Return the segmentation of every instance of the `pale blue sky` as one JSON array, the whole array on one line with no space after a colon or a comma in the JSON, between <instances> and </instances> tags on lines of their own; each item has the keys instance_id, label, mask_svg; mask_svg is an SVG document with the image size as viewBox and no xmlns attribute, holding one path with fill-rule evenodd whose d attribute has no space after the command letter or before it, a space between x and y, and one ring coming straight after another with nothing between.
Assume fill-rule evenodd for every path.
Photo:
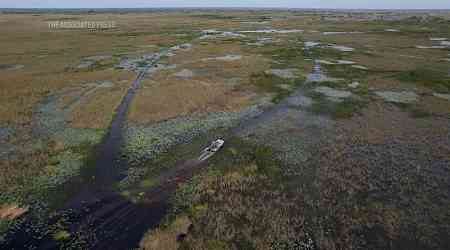
<instances>
[{"instance_id":1,"label":"pale blue sky","mask_svg":"<svg viewBox=\"0 0 450 250\"><path fill-rule=\"evenodd\" d=\"M0 0L0 8L114 8L163 7L257 7L308 8L350 8L399 9L450 9L450 0L302 0L223 0L221 1L205 0L110 0Z\"/></svg>"}]
</instances>

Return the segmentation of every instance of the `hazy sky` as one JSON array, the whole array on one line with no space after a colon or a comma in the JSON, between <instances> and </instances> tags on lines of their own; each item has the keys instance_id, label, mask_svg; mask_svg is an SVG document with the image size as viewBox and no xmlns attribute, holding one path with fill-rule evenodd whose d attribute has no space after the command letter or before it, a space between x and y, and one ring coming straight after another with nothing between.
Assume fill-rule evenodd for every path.
<instances>
[{"instance_id":1,"label":"hazy sky","mask_svg":"<svg viewBox=\"0 0 450 250\"><path fill-rule=\"evenodd\" d=\"M416 9L450 9L450 0L218 0L161 0L0 0L0 8L114 8L127 7L131 8L136 7L269 7L314 8L379 8Z\"/></svg>"}]
</instances>

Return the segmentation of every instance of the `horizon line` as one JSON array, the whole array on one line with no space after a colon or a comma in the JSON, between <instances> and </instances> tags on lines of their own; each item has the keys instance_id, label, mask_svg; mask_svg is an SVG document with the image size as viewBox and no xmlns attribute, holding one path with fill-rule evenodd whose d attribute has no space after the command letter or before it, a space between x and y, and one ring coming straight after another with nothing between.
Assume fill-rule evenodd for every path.
<instances>
[{"instance_id":1,"label":"horizon line","mask_svg":"<svg viewBox=\"0 0 450 250\"><path fill-rule=\"evenodd\" d=\"M17 10L50 10L54 9L65 10L90 9L97 9L102 10L113 9L254 9L259 10L263 9L268 10L272 9L293 10L291 9L298 10L445 10L450 11L450 8L387 8L342 8L338 7L334 8L328 7L263 7L229 6L177 6L179 7L171 6L162 6L160 7L0 7L0 10L8 9Z\"/></svg>"}]
</instances>

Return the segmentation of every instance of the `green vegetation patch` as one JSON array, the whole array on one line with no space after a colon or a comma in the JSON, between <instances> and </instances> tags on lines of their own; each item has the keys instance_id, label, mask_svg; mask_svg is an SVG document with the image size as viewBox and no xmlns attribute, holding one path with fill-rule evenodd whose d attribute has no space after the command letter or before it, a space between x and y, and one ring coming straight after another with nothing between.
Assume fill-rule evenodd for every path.
<instances>
[{"instance_id":1,"label":"green vegetation patch","mask_svg":"<svg viewBox=\"0 0 450 250\"><path fill-rule=\"evenodd\" d=\"M367 106L367 102L359 98L353 97L345 99L339 102L330 101L324 96L318 93L314 93L309 95L316 100L313 104L309 109L310 111L315 113L320 114L328 115L335 119L344 119L351 118L354 114L358 114L363 108Z\"/></svg>"},{"instance_id":2,"label":"green vegetation patch","mask_svg":"<svg viewBox=\"0 0 450 250\"><path fill-rule=\"evenodd\" d=\"M299 45L289 43L291 44L279 45L275 46L275 45L265 48L264 47L263 55L271 57L274 62L272 65L273 68L285 67L289 68L293 68L298 67L298 68L307 63L304 59L305 57L303 47Z\"/></svg>"},{"instance_id":3,"label":"green vegetation patch","mask_svg":"<svg viewBox=\"0 0 450 250\"><path fill-rule=\"evenodd\" d=\"M282 185L281 179L282 175L279 161L274 157L274 153L271 148L255 145L248 142L237 137L227 139L225 147L212 158L208 161L208 170L204 175L196 176L189 182L181 185L172 201L173 205L173 213L177 214L183 212L190 210L199 210L192 203L195 197L201 190L202 186L201 184L204 178L223 176L237 171L244 176L253 176L260 175L269 176L273 183L274 187Z\"/></svg>"},{"instance_id":4,"label":"green vegetation patch","mask_svg":"<svg viewBox=\"0 0 450 250\"><path fill-rule=\"evenodd\" d=\"M432 69L423 67L421 68L417 68L413 70L396 73L393 77L401 81L410 83L414 83L419 84L432 89L438 92L443 93L450 93L450 78L448 75L448 68L445 70L444 68L440 69L439 67Z\"/></svg>"},{"instance_id":5,"label":"green vegetation patch","mask_svg":"<svg viewBox=\"0 0 450 250\"><path fill-rule=\"evenodd\" d=\"M427 110L418 103L391 103L394 105L398 107L405 112L409 113L409 114L411 117L419 119L424 118L428 118L433 116L433 113Z\"/></svg>"},{"instance_id":6,"label":"green vegetation patch","mask_svg":"<svg viewBox=\"0 0 450 250\"><path fill-rule=\"evenodd\" d=\"M122 189L141 180L142 177L155 170L157 175L161 169L173 166L178 159L188 159L201 151L208 142L207 140L219 135L218 131L223 131L236 125L238 121L246 117L252 116L260 112L259 107L250 107L239 112L224 112L212 113L206 116L180 117L161 122L148 127L128 127L126 131L123 157L129 162L129 168L127 176L120 184ZM177 154L173 150L175 145L182 145L177 148ZM197 140L201 135L203 138ZM186 158L178 158L183 156Z\"/></svg>"},{"instance_id":7,"label":"green vegetation patch","mask_svg":"<svg viewBox=\"0 0 450 250\"><path fill-rule=\"evenodd\" d=\"M316 58L330 58L336 60L343 60L346 58L342 57L346 54L345 53L335 49L331 48L313 47L315 48L311 48L310 50L312 54Z\"/></svg>"},{"instance_id":8,"label":"green vegetation patch","mask_svg":"<svg viewBox=\"0 0 450 250\"><path fill-rule=\"evenodd\" d=\"M313 243L303 228L303 220L301 214L296 214L302 210L302 201L292 200L284 188L279 161L275 160L274 153L270 148L254 145L235 137L227 139L226 147L210 160L207 173L194 177L190 182L181 185L172 200L173 210L168 218L167 225L187 215L194 226L182 243L180 249L269 249L273 246L278 246L282 242L286 242L291 246L295 242L309 244Z\"/></svg>"},{"instance_id":9,"label":"green vegetation patch","mask_svg":"<svg viewBox=\"0 0 450 250\"><path fill-rule=\"evenodd\" d=\"M4 241L5 240L4 238L5 234L9 228L11 228L12 225L14 225L14 221L10 220L2 219L0 219L0 243Z\"/></svg>"},{"instance_id":10,"label":"green vegetation patch","mask_svg":"<svg viewBox=\"0 0 450 250\"><path fill-rule=\"evenodd\" d=\"M27 156L31 158L36 157L40 157L32 162L21 162L24 164L40 164L41 171L38 176L25 176L17 180L14 187L2 187L3 191L0 196L0 202L6 203L7 202L32 203L43 199L47 201L52 201L56 198L53 194L49 195L55 189L66 183L72 178L80 175L96 142L87 140L78 142L68 141L67 139L65 147L52 141L48 143L38 142L34 153ZM82 139L83 133L77 133L80 137L76 140ZM91 137L92 141L95 138Z\"/></svg>"},{"instance_id":11,"label":"green vegetation patch","mask_svg":"<svg viewBox=\"0 0 450 250\"><path fill-rule=\"evenodd\" d=\"M236 16L227 15L221 14L210 14L204 13L206 14L198 14L192 15L189 17L197 18L221 20L230 20L235 19L238 17Z\"/></svg>"},{"instance_id":12,"label":"green vegetation patch","mask_svg":"<svg viewBox=\"0 0 450 250\"><path fill-rule=\"evenodd\" d=\"M363 70L354 68L349 65L324 65L324 66L326 70L331 76L339 78L344 78L350 80L359 80L367 78L367 76L372 73L368 70Z\"/></svg>"},{"instance_id":13,"label":"green vegetation patch","mask_svg":"<svg viewBox=\"0 0 450 250\"><path fill-rule=\"evenodd\" d=\"M58 231L53 234L53 238L57 241L64 241L69 240L71 236L70 233L64 230L59 230L61 231Z\"/></svg>"},{"instance_id":14,"label":"green vegetation patch","mask_svg":"<svg viewBox=\"0 0 450 250\"><path fill-rule=\"evenodd\" d=\"M275 49L270 51L270 55L271 54L273 59L286 61L286 63L292 62L299 59L303 59L303 52L301 47L293 46L289 46L287 47L278 47Z\"/></svg>"},{"instance_id":15,"label":"green vegetation patch","mask_svg":"<svg viewBox=\"0 0 450 250\"><path fill-rule=\"evenodd\" d=\"M303 84L306 78L285 79L265 72L253 74L250 77L250 83L255 86L256 86L261 90L267 92L276 93L272 101L276 103L280 102L282 100L286 97L290 95L295 89Z\"/></svg>"}]
</instances>

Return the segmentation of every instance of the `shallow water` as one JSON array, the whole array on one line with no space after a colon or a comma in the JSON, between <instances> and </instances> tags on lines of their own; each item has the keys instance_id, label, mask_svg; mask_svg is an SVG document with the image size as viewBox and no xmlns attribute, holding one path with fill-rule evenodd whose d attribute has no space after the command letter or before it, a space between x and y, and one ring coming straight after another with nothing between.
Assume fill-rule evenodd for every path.
<instances>
[{"instance_id":1,"label":"shallow water","mask_svg":"<svg viewBox=\"0 0 450 250\"><path fill-rule=\"evenodd\" d=\"M144 205L134 204L114 191L113 186L122 177L120 173L127 166L120 157L123 140L123 131L129 106L147 72L147 68L140 72L134 81L117 109L109 130L96 152L94 161L95 167L89 177L90 181L75 184L80 186L71 188L77 189L76 195L70 198L58 212L47 220L47 228L55 227L54 223L62 220L70 222L68 228L72 236L78 235L77 239L81 241L87 240L85 247L92 249L110 249L113 244L115 248L136 246L144 233L151 227L156 225L165 213L167 207L167 203L162 191L158 196L157 202ZM20 249L24 247L36 249L59 249L61 243L54 240L52 235L34 235L27 229L35 226L33 216L31 215L10 232L6 239L5 249ZM162 54L157 54L148 65L148 69L156 64ZM74 242L75 246L80 242Z\"/></svg>"}]
</instances>

